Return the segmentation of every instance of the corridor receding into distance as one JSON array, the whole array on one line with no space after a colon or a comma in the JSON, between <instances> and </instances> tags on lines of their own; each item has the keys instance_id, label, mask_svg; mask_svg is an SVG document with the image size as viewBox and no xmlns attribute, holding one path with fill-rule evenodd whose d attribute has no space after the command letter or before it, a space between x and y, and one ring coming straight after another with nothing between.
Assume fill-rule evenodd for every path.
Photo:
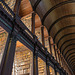
<instances>
[{"instance_id":1,"label":"corridor receding into distance","mask_svg":"<svg viewBox=\"0 0 75 75\"><path fill-rule=\"evenodd\" d=\"M75 0L0 0L0 75L75 75Z\"/></svg>"}]
</instances>

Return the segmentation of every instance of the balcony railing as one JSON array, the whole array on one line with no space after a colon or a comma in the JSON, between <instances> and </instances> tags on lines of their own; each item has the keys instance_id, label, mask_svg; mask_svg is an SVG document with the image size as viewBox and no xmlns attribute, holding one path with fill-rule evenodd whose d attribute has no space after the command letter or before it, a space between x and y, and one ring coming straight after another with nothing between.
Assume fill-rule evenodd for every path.
<instances>
[{"instance_id":1,"label":"balcony railing","mask_svg":"<svg viewBox=\"0 0 75 75\"><path fill-rule=\"evenodd\" d=\"M13 20L12 20L13 22L15 18L15 25L19 26L20 29L19 29L22 33L26 35L30 42L31 41L33 44L35 41L34 36L30 30L26 27L24 23L23 23L18 15L15 15L15 14L8 6L4 1L0 0L0 6L8 13L4 13L4 14L9 15L11 16ZM50 54L47 50L38 40L37 38L37 45L41 51L45 54L47 54L47 52ZM51 56L54 61L54 59L52 55L51 54L50 58ZM1 11L1 10L0 9L0 11ZM9 18L10 18L10 17L9 16Z\"/></svg>"},{"instance_id":2,"label":"balcony railing","mask_svg":"<svg viewBox=\"0 0 75 75\"><path fill-rule=\"evenodd\" d=\"M15 14L4 1L0 0L0 4L5 11L7 12L6 15L10 14L9 15L13 18L11 19L15 19L15 23L21 28L20 31L24 32L22 33L28 36L27 38L29 38L32 42L36 41L34 39L34 35L32 33L25 25L21 20L19 16L17 15L15 15ZM42 49L42 53L43 52L46 54L47 53L47 49L38 41L37 40L37 44L39 47L41 51ZM35 34L35 36L36 36L36 35Z\"/></svg>"}]
</instances>

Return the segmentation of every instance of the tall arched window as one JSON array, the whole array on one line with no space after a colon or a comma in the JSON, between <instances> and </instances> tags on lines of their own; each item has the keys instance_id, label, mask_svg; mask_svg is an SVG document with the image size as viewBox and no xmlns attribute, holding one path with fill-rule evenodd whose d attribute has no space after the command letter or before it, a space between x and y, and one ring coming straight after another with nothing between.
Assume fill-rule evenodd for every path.
<instances>
[{"instance_id":1,"label":"tall arched window","mask_svg":"<svg viewBox=\"0 0 75 75\"><path fill-rule=\"evenodd\" d=\"M57 75L60 75L59 71L58 73L57 71Z\"/></svg>"},{"instance_id":2,"label":"tall arched window","mask_svg":"<svg viewBox=\"0 0 75 75\"><path fill-rule=\"evenodd\" d=\"M32 29L31 25L31 21L32 15L30 14L28 15L27 15L21 18L21 21L25 24L27 28L31 31L31 27Z\"/></svg>"},{"instance_id":3,"label":"tall arched window","mask_svg":"<svg viewBox=\"0 0 75 75\"><path fill-rule=\"evenodd\" d=\"M62 56L60 54L60 63L63 68L62 61L63 63L62 59Z\"/></svg>"},{"instance_id":4,"label":"tall arched window","mask_svg":"<svg viewBox=\"0 0 75 75\"><path fill-rule=\"evenodd\" d=\"M45 40L45 46L50 54L49 42L48 37L47 37L43 40Z\"/></svg>"},{"instance_id":5,"label":"tall arched window","mask_svg":"<svg viewBox=\"0 0 75 75\"><path fill-rule=\"evenodd\" d=\"M46 63L40 58L38 58L38 75L47 75L46 70Z\"/></svg>"},{"instance_id":6,"label":"tall arched window","mask_svg":"<svg viewBox=\"0 0 75 75\"><path fill-rule=\"evenodd\" d=\"M52 54L54 57L55 59L55 55L54 44L53 46L54 43L52 37L50 38L51 46Z\"/></svg>"},{"instance_id":7,"label":"tall arched window","mask_svg":"<svg viewBox=\"0 0 75 75\"><path fill-rule=\"evenodd\" d=\"M59 64L59 60L58 51L56 51L57 59L57 60Z\"/></svg>"},{"instance_id":8,"label":"tall arched window","mask_svg":"<svg viewBox=\"0 0 75 75\"><path fill-rule=\"evenodd\" d=\"M41 32L41 27L37 27L39 28L35 28L35 34L42 45L42 43Z\"/></svg>"},{"instance_id":9,"label":"tall arched window","mask_svg":"<svg viewBox=\"0 0 75 75\"><path fill-rule=\"evenodd\" d=\"M49 41L48 31L47 30L45 26L44 28L44 34L45 46L47 49L50 54L50 52Z\"/></svg>"},{"instance_id":10,"label":"tall arched window","mask_svg":"<svg viewBox=\"0 0 75 75\"><path fill-rule=\"evenodd\" d=\"M42 26L40 18L38 14L36 14L35 19L35 34L37 37L40 43L42 44L42 39L41 28L41 24Z\"/></svg>"},{"instance_id":11,"label":"tall arched window","mask_svg":"<svg viewBox=\"0 0 75 75\"><path fill-rule=\"evenodd\" d=\"M0 25L0 64L3 56L3 55L6 43L8 35L8 34Z\"/></svg>"},{"instance_id":12,"label":"tall arched window","mask_svg":"<svg viewBox=\"0 0 75 75\"><path fill-rule=\"evenodd\" d=\"M13 64L12 75L33 75L33 55L32 51L25 46L21 43L18 41L17 40L17 44L16 47L14 60Z\"/></svg>"},{"instance_id":13,"label":"tall arched window","mask_svg":"<svg viewBox=\"0 0 75 75\"><path fill-rule=\"evenodd\" d=\"M49 65L50 75L55 75L55 73L54 69L50 66Z\"/></svg>"}]
</instances>

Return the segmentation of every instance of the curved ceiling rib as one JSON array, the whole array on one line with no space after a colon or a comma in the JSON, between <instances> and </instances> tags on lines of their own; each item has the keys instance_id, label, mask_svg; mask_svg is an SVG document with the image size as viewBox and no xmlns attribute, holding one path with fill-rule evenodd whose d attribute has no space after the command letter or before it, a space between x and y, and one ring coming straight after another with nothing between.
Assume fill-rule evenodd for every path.
<instances>
[{"instance_id":1,"label":"curved ceiling rib","mask_svg":"<svg viewBox=\"0 0 75 75\"><path fill-rule=\"evenodd\" d=\"M74 66L72 70L73 72L74 74L75 72Z\"/></svg>"},{"instance_id":2,"label":"curved ceiling rib","mask_svg":"<svg viewBox=\"0 0 75 75\"><path fill-rule=\"evenodd\" d=\"M70 58L66 60L68 61L70 61L68 60L75 57L75 55L73 55L69 57Z\"/></svg>"},{"instance_id":3,"label":"curved ceiling rib","mask_svg":"<svg viewBox=\"0 0 75 75\"><path fill-rule=\"evenodd\" d=\"M74 66L75 68L75 62L74 65L69 66L72 68L72 71L75 71Z\"/></svg>"},{"instance_id":4,"label":"curved ceiling rib","mask_svg":"<svg viewBox=\"0 0 75 75\"><path fill-rule=\"evenodd\" d=\"M72 63L68 63L73 66L75 64L75 60L73 60Z\"/></svg>"},{"instance_id":5,"label":"curved ceiling rib","mask_svg":"<svg viewBox=\"0 0 75 75\"><path fill-rule=\"evenodd\" d=\"M60 41L67 36L75 34L75 33L71 33L67 34L61 37L57 43L57 47L58 46Z\"/></svg>"},{"instance_id":6,"label":"curved ceiling rib","mask_svg":"<svg viewBox=\"0 0 75 75\"><path fill-rule=\"evenodd\" d=\"M75 63L75 62L74 58L72 61L68 62L68 64L74 66L71 64Z\"/></svg>"},{"instance_id":7,"label":"curved ceiling rib","mask_svg":"<svg viewBox=\"0 0 75 75\"><path fill-rule=\"evenodd\" d=\"M59 49L61 50L63 46L67 43L71 41L74 41L75 39L74 37L73 39L71 39L64 41L62 45L61 45Z\"/></svg>"},{"instance_id":8,"label":"curved ceiling rib","mask_svg":"<svg viewBox=\"0 0 75 75\"><path fill-rule=\"evenodd\" d=\"M71 53L75 53L75 50L71 51L64 57L66 59Z\"/></svg>"},{"instance_id":9,"label":"curved ceiling rib","mask_svg":"<svg viewBox=\"0 0 75 75\"><path fill-rule=\"evenodd\" d=\"M66 57L66 60L68 60L71 55L74 54L75 54L75 52L71 53Z\"/></svg>"},{"instance_id":10,"label":"curved ceiling rib","mask_svg":"<svg viewBox=\"0 0 75 75\"><path fill-rule=\"evenodd\" d=\"M69 61L67 62L69 63L73 62L71 61L75 59L75 57L73 58Z\"/></svg>"},{"instance_id":11,"label":"curved ceiling rib","mask_svg":"<svg viewBox=\"0 0 75 75\"><path fill-rule=\"evenodd\" d=\"M71 39L64 41L62 45L61 45L59 49L61 50L64 44L68 43L66 42L74 41L75 39L74 37L73 39Z\"/></svg>"},{"instance_id":12,"label":"curved ceiling rib","mask_svg":"<svg viewBox=\"0 0 75 75\"><path fill-rule=\"evenodd\" d=\"M55 43L55 39L59 33L63 31L63 30L68 28L75 27L75 25L70 25L68 26L67 26L59 30L55 35L53 40L54 40Z\"/></svg>"},{"instance_id":13,"label":"curved ceiling rib","mask_svg":"<svg viewBox=\"0 0 75 75\"><path fill-rule=\"evenodd\" d=\"M33 7L34 12L35 11L37 7L41 1L42 0L37 0Z\"/></svg>"},{"instance_id":14,"label":"curved ceiling rib","mask_svg":"<svg viewBox=\"0 0 75 75\"><path fill-rule=\"evenodd\" d=\"M72 63L71 63L74 69L75 65L75 61Z\"/></svg>"},{"instance_id":15,"label":"curved ceiling rib","mask_svg":"<svg viewBox=\"0 0 75 75\"><path fill-rule=\"evenodd\" d=\"M57 44L60 50L61 49L62 50L65 44L68 44L68 42L75 41L74 39L75 37L75 32L71 32L71 33L66 34L60 37L59 38L57 42ZM73 40L72 41L72 39L73 39Z\"/></svg>"},{"instance_id":16,"label":"curved ceiling rib","mask_svg":"<svg viewBox=\"0 0 75 75\"><path fill-rule=\"evenodd\" d=\"M75 64L74 62L71 66L72 70L74 70Z\"/></svg>"},{"instance_id":17,"label":"curved ceiling rib","mask_svg":"<svg viewBox=\"0 0 75 75\"><path fill-rule=\"evenodd\" d=\"M51 30L54 25L61 20L65 18L71 17L75 17L75 14L69 14L71 15L66 15L60 18L59 18L54 22L53 22L49 28L48 32L50 33Z\"/></svg>"},{"instance_id":18,"label":"curved ceiling rib","mask_svg":"<svg viewBox=\"0 0 75 75\"><path fill-rule=\"evenodd\" d=\"M63 5L70 3L74 3L75 1L70 1L72 0L68 1L70 0L66 1L65 1L58 4L49 9L45 15L44 15L42 19L42 23L43 25L46 18L48 15L49 13L50 15L50 11L51 12L55 9L62 6Z\"/></svg>"},{"instance_id":19,"label":"curved ceiling rib","mask_svg":"<svg viewBox=\"0 0 75 75\"><path fill-rule=\"evenodd\" d=\"M69 62L75 59L75 57L74 57L70 59L69 58L68 63L71 63Z\"/></svg>"},{"instance_id":20,"label":"curved ceiling rib","mask_svg":"<svg viewBox=\"0 0 75 75\"><path fill-rule=\"evenodd\" d=\"M75 69L74 68L75 66L74 66L72 71L75 73Z\"/></svg>"},{"instance_id":21,"label":"curved ceiling rib","mask_svg":"<svg viewBox=\"0 0 75 75\"><path fill-rule=\"evenodd\" d=\"M74 68L75 66L75 61L74 59L72 63L69 64L73 66L72 68Z\"/></svg>"},{"instance_id":22,"label":"curved ceiling rib","mask_svg":"<svg viewBox=\"0 0 75 75\"><path fill-rule=\"evenodd\" d=\"M63 54L67 47L68 48L70 46L75 45L75 43L73 43L68 45L62 50L62 54Z\"/></svg>"},{"instance_id":23,"label":"curved ceiling rib","mask_svg":"<svg viewBox=\"0 0 75 75\"><path fill-rule=\"evenodd\" d=\"M63 53L65 59L65 56L69 53L67 52L74 51L75 49L75 48L71 48L73 49L67 50L67 51L65 54Z\"/></svg>"}]
</instances>

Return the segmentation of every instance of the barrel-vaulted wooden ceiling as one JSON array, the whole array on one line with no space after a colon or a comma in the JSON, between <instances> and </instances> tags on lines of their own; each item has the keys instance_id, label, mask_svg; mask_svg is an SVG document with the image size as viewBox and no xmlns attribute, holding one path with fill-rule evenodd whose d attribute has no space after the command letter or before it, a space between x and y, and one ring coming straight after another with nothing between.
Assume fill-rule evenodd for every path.
<instances>
[{"instance_id":1,"label":"barrel-vaulted wooden ceiling","mask_svg":"<svg viewBox=\"0 0 75 75\"><path fill-rule=\"evenodd\" d=\"M20 10L19 13L21 17L23 17L33 12L34 9L38 15L36 15L35 20L35 27L40 27L38 26L44 25L47 29L50 37L51 35L54 41L57 45L64 57L73 71L75 70L75 0L21 0ZM47 36L49 35L46 35L46 31L45 34L45 36ZM39 20L41 19L41 21ZM39 18L40 16L40 19Z\"/></svg>"},{"instance_id":2,"label":"barrel-vaulted wooden ceiling","mask_svg":"<svg viewBox=\"0 0 75 75\"><path fill-rule=\"evenodd\" d=\"M70 66L72 70L75 70L75 0L30 0L32 5L40 17L43 25L46 26L46 27L48 31L49 35L53 37L54 41L57 45L64 57Z\"/></svg>"}]
</instances>

